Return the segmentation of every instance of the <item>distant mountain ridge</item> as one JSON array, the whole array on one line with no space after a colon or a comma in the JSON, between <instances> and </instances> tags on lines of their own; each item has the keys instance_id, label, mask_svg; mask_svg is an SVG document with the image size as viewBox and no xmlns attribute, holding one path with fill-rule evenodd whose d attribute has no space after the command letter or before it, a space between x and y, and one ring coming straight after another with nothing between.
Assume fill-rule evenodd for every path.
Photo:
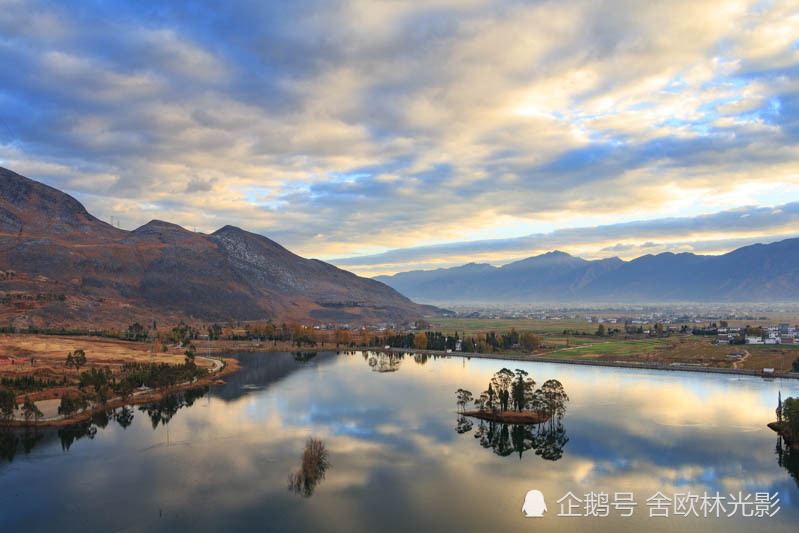
<instances>
[{"instance_id":1,"label":"distant mountain ridge","mask_svg":"<svg viewBox=\"0 0 799 533\"><path fill-rule=\"evenodd\" d=\"M0 167L0 271L1 319L39 325L113 324L149 321L151 317L224 321L229 319L319 322L404 322L441 312L434 307L418 305L379 281L361 277L318 260L301 258L268 238L228 225L209 235L193 232L169 222L154 220L132 231L121 230L92 216L78 201L58 190Z\"/></svg>"},{"instance_id":2,"label":"distant mountain ridge","mask_svg":"<svg viewBox=\"0 0 799 533\"><path fill-rule=\"evenodd\" d=\"M598 260L587 260L559 251L550 252L497 267L487 264L471 264L445 269L403 272L390 276L378 276L374 278L417 300L442 304L468 303L547 302L579 301L586 302L625 302L636 303L677 301L690 302L740 302L799 301L799 239L788 239L779 242L747 246L719 256L705 256L690 253L647 255L626 262L616 257Z\"/></svg>"}]
</instances>

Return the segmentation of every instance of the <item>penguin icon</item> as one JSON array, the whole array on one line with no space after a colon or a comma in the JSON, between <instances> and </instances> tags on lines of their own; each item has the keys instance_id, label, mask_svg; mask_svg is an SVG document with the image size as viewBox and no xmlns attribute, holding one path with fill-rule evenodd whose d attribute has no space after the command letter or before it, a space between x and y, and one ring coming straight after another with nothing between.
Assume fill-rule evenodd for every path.
<instances>
[{"instance_id":1,"label":"penguin icon","mask_svg":"<svg viewBox=\"0 0 799 533\"><path fill-rule=\"evenodd\" d=\"M522 512L524 512L527 517L542 517L543 513L547 511L547 509L543 494L537 490L530 490L526 494L522 508Z\"/></svg>"}]
</instances>

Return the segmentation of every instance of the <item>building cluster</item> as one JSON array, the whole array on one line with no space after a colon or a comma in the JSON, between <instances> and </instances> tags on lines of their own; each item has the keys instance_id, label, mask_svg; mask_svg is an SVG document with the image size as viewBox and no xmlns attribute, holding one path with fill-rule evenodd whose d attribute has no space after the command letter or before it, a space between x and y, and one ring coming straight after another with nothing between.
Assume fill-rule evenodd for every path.
<instances>
[{"instance_id":1,"label":"building cluster","mask_svg":"<svg viewBox=\"0 0 799 533\"><path fill-rule=\"evenodd\" d=\"M753 335L746 335L746 344L794 344L796 340L796 327L785 324L781 324L776 327L769 327L763 328L763 333L761 336Z\"/></svg>"},{"instance_id":2,"label":"building cluster","mask_svg":"<svg viewBox=\"0 0 799 533\"><path fill-rule=\"evenodd\" d=\"M796 343L797 337L797 327L785 323L775 326L761 327L762 333L760 334L745 331L744 328L719 328L717 337L715 343L721 345L728 344L732 344L735 339L743 335L746 344L792 344Z\"/></svg>"}]
</instances>

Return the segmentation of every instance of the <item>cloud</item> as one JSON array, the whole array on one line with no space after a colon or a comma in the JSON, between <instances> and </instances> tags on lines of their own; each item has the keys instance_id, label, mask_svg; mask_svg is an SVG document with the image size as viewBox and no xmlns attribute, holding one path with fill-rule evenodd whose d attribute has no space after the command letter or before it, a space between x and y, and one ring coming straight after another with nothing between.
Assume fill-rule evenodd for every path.
<instances>
[{"instance_id":1,"label":"cloud","mask_svg":"<svg viewBox=\"0 0 799 533\"><path fill-rule=\"evenodd\" d=\"M714 253L723 252L752 243L799 236L799 201L774 208L750 207L724 211L710 215L643 220L599 226L560 229L547 233L534 234L515 238L457 242L435 245L397 249L377 254L331 260L337 265L365 272L408 270L418 268L428 268L432 265L447 266L473 261L484 261L496 264L502 264L529 256L558 249L593 258L618 255L624 258L666 251L684 251L700 253ZM657 236L659 243L647 240Z\"/></svg>"},{"instance_id":2,"label":"cloud","mask_svg":"<svg viewBox=\"0 0 799 533\"><path fill-rule=\"evenodd\" d=\"M444 243L498 241L591 225L625 231L622 222L692 216L743 206L765 206L799 200L799 63L797 2L762 3L742 1L610 2L433 1L421 3L349 1L294 3L230 1L222 5L185 7L181 2L83 5L80 10L48 2L0 0L0 60L9 74L0 88L0 164L68 191L102 219L112 213L133 227L157 217L209 232L229 222L268 235L302 254L323 257L366 255L425 244L444 244L439 262L452 260ZM617 232L597 248L639 245Z\"/></svg>"},{"instance_id":3,"label":"cloud","mask_svg":"<svg viewBox=\"0 0 799 533\"><path fill-rule=\"evenodd\" d=\"M635 245L629 244L618 243L612 246L608 246L600 249L600 252L626 252L631 250L635 248Z\"/></svg>"},{"instance_id":4,"label":"cloud","mask_svg":"<svg viewBox=\"0 0 799 533\"><path fill-rule=\"evenodd\" d=\"M218 180L215 178L205 180L195 177L190 180L186 186L185 192L189 193L202 192L207 192L212 190L215 183Z\"/></svg>"}]
</instances>

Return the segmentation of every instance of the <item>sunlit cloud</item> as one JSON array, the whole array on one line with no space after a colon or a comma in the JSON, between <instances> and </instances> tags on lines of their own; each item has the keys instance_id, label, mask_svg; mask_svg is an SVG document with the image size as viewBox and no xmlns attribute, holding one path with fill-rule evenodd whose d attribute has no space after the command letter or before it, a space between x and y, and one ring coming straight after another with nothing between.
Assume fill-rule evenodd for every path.
<instances>
[{"instance_id":1,"label":"sunlit cloud","mask_svg":"<svg viewBox=\"0 0 799 533\"><path fill-rule=\"evenodd\" d=\"M615 228L605 239L525 248L524 253L558 247L596 257L621 244L633 255L648 241L664 245L659 250L725 251L740 239L774 239L788 230L763 226L682 234L678 228L649 237L623 233L631 221L704 215L747 206L764 207L799 201L799 46L799 3L788 1L568 2L437 1L421 3L347 1L296 4L228 2L223 6L186 8L164 1L157 6L87 5L78 10L52 3L0 0L0 60L8 73L0 90L0 165L68 191L104 220L112 216L130 230L156 217L208 232L230 223L264 234L301 253L325 259L373 255L395 249L490 239L508 239L591 226ZM457 263L467 256L443 252L441 256L370 263L345 262L365 274ZM473 257L502 263L523 250Z\"/></svg>"}]
</instances>

